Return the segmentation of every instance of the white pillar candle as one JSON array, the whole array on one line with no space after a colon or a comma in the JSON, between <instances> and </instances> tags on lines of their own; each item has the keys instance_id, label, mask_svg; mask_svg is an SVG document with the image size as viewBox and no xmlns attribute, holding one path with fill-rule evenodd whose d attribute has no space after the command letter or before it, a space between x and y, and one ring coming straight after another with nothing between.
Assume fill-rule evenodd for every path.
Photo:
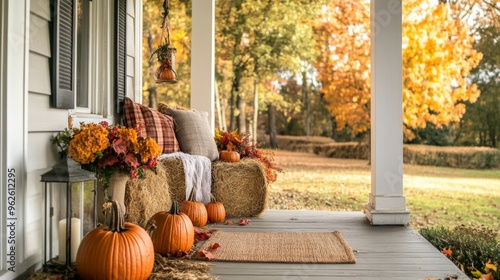
<instances>
[{"instance_id":1,"label":"white pillar candle","mask_svg":"<svg viewBox=\"0 0 500 280\"><path fill-rule=\"evenodd\" d=\"M80 219L76 218L72 218L71 221L71 262L76 262L76 256L77 252L81 239L81 226ZM62 219L64 220L59 221L59 231L58 229L59 236L58 241L59 239L59 261L66 263L66 229L67 225L66 219Z\"/></svg>"}]
</instances>

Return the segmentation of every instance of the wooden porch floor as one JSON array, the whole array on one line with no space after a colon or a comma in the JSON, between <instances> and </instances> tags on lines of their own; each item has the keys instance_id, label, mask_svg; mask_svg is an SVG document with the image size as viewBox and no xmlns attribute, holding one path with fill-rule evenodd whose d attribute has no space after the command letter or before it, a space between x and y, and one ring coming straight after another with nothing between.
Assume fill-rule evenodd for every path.
<instances>
[{"instance_id":1,"label":"wooden porch floor","mask_svg":"<svg viewBox=\"0 0 500 280\"><path fill-rule=\"evenodd\" d=\"M244 279L299 279L303 280L312 279L423 279L427 278L444 279L449 275L455 275L460 279L470 279L457 268L457 267L413 229L402 226L371 226L362 212L342 212L298 210L267 210L258 217L251 218L250 224L246 226L228 225L215 225L210 228L227 231L332 231L339 230L355 252L357 264L298 264L262 263L212 262L214 266L211 272L222 280L227 279L235 280Z\"/></svg>"}]
</instances>

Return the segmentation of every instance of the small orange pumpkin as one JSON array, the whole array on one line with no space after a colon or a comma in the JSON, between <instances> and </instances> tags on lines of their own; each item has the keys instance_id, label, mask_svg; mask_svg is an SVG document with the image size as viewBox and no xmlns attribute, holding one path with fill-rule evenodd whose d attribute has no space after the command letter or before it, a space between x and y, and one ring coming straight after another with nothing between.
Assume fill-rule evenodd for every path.
<instances>
[{"instance_id":1,"label":"small orange pumpkin","mask_svg":"<svg viewBox=\"0 0 500 280\"><path fill-rule=\"evenodd\" d=\"M227 151L225 150L220 152L220 158L222 161L233 162L239 162L240 160L240 154L236 151Z\"/></svg>"},{"instance_id":2,"label":"small orange pumpkin","mask_svg":"<svg viewBox=\"0 0 500 280\"><path fill-rule=\"evenodd\" d=\"M179 250L188 252L194 244L194 228L192 222L186 214L179 212L178 202L174 201L169 212L159 212L152 216L151 220L155 222L157 228L152 232L151 237L154 247L154 251L164 256L171 254L176 254Z\"/></svg>"},{"instance_id":3,"label":"small orange pumpkin","mask_svg":"<svg viewBox=\"0 0 500 280\"><path fill-rule=\"evenodd\" d=\"M157 69L155 73L156 81L158 83L176 83L177 81L177 75L175 71L171 67L164 65L160 65Z\"/></svg>"},{"instance_id":4,"label":"small orange pumpkin","mask_svg":"<svg viewBox=\"0 0 500 280\"><path fill-rule=\"evenodd\" d=\"M216 201L215 197L211 194L211 202L206 205L207 212L208 216L208 220L213 223L223 222L224 221L226 217L226 213L224 205L220 202Z\"/></svg>"},{"instance_id":5,"label":"small orange pumpkin","mask_svg":"<svg viewBox=\"0 0 500 280\"><path fill-rule=\"evenodd\" d=\"M204 204L195 200L195 188L193 188L190 195L188 200L183 201L180 205L179 211L186 214L192 222L194 226L202 227L206 225L208 221L208 216L206 208Z\"/></svg>"},{"instance_id":6,"label":"small orange pumpkin","mask_svg":"<svg viewBox=\"0 0 500 280\"><path fill-rule=\"evenodd\" d=\"M96 228L89 232L82 240L77 252L76 261L76 267L79 278L84 279L147 279L151 273L154 265L154 248L150 237L146 231L141 227L132 223L124 222L123 214L116 201L113 200L106 203L111 212L111 217L109 225Z\"/></svg>"}]
</instances>

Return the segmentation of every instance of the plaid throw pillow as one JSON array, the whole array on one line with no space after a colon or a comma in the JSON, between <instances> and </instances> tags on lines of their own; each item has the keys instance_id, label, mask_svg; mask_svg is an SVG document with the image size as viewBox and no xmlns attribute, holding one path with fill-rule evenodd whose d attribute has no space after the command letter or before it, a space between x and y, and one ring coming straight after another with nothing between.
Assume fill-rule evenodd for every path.
<instances>
[{"instance_id":1,"label":"plaid throw pillow","mask_svg":"<svg viewBox=\"0 0 500 280\"><path fill-rule=\"evenodd\" d=\"M125 98L123 110L123 122L125 126L136 129L139 136L146 136L156 140L158 144L162 149L163 153L169 153L178 152L180 148L179 144L174 131L174 127L173 118L163 114L153 109L134 102L130 98Z\"/></svg>"}]
</instances>

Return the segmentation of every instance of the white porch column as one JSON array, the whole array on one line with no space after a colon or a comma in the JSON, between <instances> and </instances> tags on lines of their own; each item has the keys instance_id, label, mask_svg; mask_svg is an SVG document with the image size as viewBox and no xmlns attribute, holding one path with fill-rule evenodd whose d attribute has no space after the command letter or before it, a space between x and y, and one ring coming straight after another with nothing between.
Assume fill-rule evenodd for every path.
<instances>
[{"instance_id":1,"label":"white porch column","mask_svg":"<svg viewBox=\"0 0 500 280\"><path fill-rule=\"evenodd\" d=\"M29 0L7 0L0 3L0 132L0 191L0 198L2 202L0 228L2 232L2 241L0 245L0 279L14 279L34 263L34 259L28 260L26 257L24 241L25 236L26 216L24 216L26 183L27 179L26 171L27 131L27 88L29 37ZM13 208L7 208L9 204Z\"/></svg>"},{"instance_id":2,"label":"white porch column","mask_svg":"<svg viewBox=\"0 0 500 280\"><path fill-rule=\"evenodd\" d=\"M371 127L371 192L369 198L369 203L365 206L367 217L373 225L403 225L409 223L409 212L406 206L406 201L403 191L403 158L402 81L402 0L371 0Z\"/></svg>"},{"instance_id":3,"label":"white porch column","mask_svg":"<svg viewBox=\"0 0 500 280\"><path fill-rule=\"evenodd\" d=\"M191 56L191 100L190 102L191 108L200 111L207 111L209 114L209 121L213 132L215 127L214 105L215 53L215 0L197 0L192 2L192 33Z\"/></svg>"}]
</instances>

